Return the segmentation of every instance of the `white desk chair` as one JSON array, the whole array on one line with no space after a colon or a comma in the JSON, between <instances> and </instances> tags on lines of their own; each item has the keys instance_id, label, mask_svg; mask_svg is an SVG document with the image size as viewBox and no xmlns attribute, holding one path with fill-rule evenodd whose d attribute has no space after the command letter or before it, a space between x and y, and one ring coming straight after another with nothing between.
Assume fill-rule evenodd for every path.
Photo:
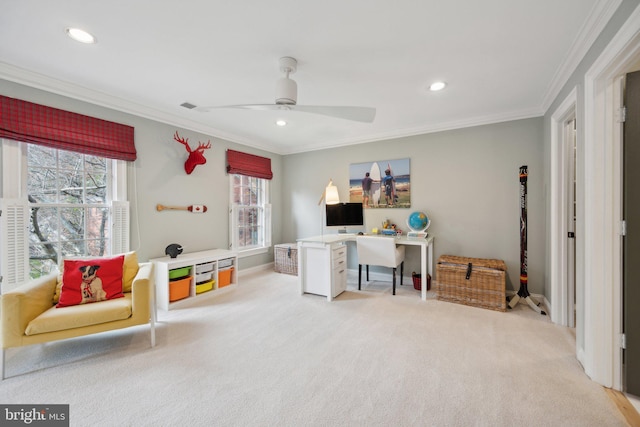
<instances>
[{"instance_id":1,"label":"white desk chair","mask_svg":"<svg viewBox=\"0 0 640 427\"><path fill-rule=\"evenodd\" d=\"M369 281L369 265L375 265L393 268L393 295L395 295L396 287L396 270L399 264L401 266L400 281L400 285L402 285L403 269L405 254L405 246L396 246L394 237L370 236L357 236L356 240L357 244L357 252L359 267L358 289L361 290L362 265L366 265L366 280Z\"/></svg>"}]
</instances>

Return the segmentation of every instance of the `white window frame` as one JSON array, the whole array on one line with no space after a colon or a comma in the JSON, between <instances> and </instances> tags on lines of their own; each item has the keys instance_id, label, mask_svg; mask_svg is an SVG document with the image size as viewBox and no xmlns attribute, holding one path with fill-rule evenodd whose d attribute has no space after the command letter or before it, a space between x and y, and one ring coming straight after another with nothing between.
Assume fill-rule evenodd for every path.
<instances>
[{"instance_id":1,"label":"white window frame","mask_svg":"<svg viewBox=\"0 0 640 427\"><path fill-rule=\"evenodd\" d=\"M229 233L229 248L237 252L239 258L251 256L259 254L267 253L271 246L272 236L272 225L270 195L270 180L258 178L253 179L260 179L264 185L263 193L264 199L261 205L254 205L259 208L262 215L261 221L265 225L262 229L263 233L261 246L254 246L247 248L239 248L239 226L236 221L237 216L236 214L237 210L240 206L245 207L250 205L239 205L234 202L234 192L235 188L234 179L235 174L229 174Z\"/></svg>"},{"instance_id":2,"label":"white window frame","mask_svg":"<svg viewBox=\"0 0 640 427\"><path fill-rule=\"evenodd\" d=\"M22 234L20 230L15 230L16 223L21 227L29 226L29 208L27 189L28 170L27 155L27 144L12 140L0 138L2 153L2 207L5 211L0 218L2 225L0 248L0 274L3 278L2 283L2 291L7 291L29 279L29 260L28 241L24 242L19 241ZM129 233L130 224L129 217L129 204L127 200L127 162L119 160L111 160L110 176L111 180L111 189L108 195L108 203L111 209L111 232L109 249L111 254L127 252L130 244ZM20 251L22 259L26 256L26 260L18 259L13 254L15 250L9 250L10 244L12 249L16 247L26 248L26 251ZM28 231L23 234L28 238Z\"/></svg>"}]
</instances>

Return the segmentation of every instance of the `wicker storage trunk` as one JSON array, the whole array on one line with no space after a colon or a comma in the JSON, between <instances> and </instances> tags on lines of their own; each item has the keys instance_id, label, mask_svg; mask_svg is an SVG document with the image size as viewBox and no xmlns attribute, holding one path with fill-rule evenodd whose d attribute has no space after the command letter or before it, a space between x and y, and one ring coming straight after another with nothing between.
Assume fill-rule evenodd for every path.
<instances>
[{"instance_id":1,"label":"wicker storage trunk","mask_svg":"<svg viewBox=\"0 0 640 427\"><path fill-rule=\"evenodd\" d=\"M298 274L298 251L296 243L288 243L284 244L274 245L275 272L296 275Z\"/></svg>"},{"instance_id":2,"label":"wicker storage trunk","mask_svg":"<svg viewBox=\"0 0 640 427\"><path fill-rule=\"evenodd\" d=\"M471 258L448 255L442 255L438 261L436 276L436 284L437 298L441 300L500 311L506 311L506 266L503 260Z\"/></svg>"}]
</instances>

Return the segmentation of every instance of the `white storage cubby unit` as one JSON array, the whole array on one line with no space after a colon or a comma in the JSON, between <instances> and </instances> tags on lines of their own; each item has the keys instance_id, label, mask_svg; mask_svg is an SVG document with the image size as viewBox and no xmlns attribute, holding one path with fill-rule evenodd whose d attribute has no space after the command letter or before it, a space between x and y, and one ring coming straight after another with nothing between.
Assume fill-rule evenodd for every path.
<instances>
[{"instance_id":1,"label":"white storage cubby unit","mask_svg":"<svg viewBox=\"0 0 640 427\"><path fill-rule=\"evenodd\" d=\"M237 254L232 251L220 249L214 249L205 251L182 254L176 258L164 257L149 260L154 263L157 307L166 310L173 308L188 302L198 300L216 293L221 289L231 287L237 284ZM178 277L173 277L175 272L179 272Z\"/></svg>"}]
</instances>

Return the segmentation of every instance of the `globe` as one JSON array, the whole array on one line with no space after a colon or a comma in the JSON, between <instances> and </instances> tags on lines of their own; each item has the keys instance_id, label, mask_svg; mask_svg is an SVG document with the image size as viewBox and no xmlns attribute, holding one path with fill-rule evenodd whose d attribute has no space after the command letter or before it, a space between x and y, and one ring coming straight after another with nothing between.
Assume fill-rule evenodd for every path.
<instances>
[{"instance_id":1,"label":"globe","mask_svg":"<svg viewBox=\"0 0 640 427\"><path fill-rule=\"evenodd\" d=\"M412 231L419 232L425 231L430 225L430 220L427 215L423 212L416 211L416 212L411 213L407 219L407 225Z\"/></svg>"}]
</instances>

